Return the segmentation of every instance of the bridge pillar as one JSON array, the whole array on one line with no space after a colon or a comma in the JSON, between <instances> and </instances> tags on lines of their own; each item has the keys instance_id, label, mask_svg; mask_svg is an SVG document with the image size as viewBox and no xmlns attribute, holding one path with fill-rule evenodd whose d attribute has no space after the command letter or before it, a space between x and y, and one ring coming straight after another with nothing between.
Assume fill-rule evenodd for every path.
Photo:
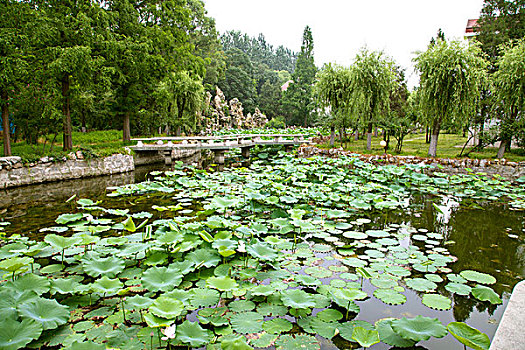
<instances>
[{"instance_id":1,"label":"bridge pillar","mask_svg":"<svg viewBox=\"0 0 525 350\"><path fill-rule=\"evenodd\" d=\"M243 158L248 159L250 158L250 151L252 147L253 146L248 146L250 147L241 147L241 151L242 155Z\"/></svg>"},{"instance_id":2,"label":"bridge pillar","mask_svg":"<svg viewBox=\"0 0 525 350\"><path fill-rule=\"evenodd\" d=\"M163 153L164 157L165 165L169 166L172 165L172 151L171 149L169 150L164 150Z\"/></svg>"},{"instance_id":3,"label":"bridge pillar","mask_svg":"<svg viewBox=\"0 0 525 350\"><path fill-rule=\"evenodd\" d=\"M219 172L220 170L221 172L224 168L225 160L224 153L225 155L225 150L214 150L214 163L217 164Z\"/></svg>"}]
</instances>

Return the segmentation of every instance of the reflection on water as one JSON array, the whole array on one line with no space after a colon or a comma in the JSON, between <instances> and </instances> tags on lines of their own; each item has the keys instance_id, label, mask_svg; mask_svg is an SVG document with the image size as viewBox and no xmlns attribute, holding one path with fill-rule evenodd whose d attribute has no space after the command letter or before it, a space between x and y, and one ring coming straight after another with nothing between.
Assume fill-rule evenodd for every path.
<instances>
[{"instance_id":1,"label":"reflection on water","mask_svg":"<svg viewBox=\"0 0 525 350\"><path fill-rule=\"evenodd\" d=\"M438 292L451 298L454 304L453 309L446 311L432 310L421 303L421 293L406 289L407 303L397 306L388 306L374 297L357 303L361 308L358 319L372 322L387 317L412 317L419 315L439 318L443 325L453 321L463 321L485 333L492 339L505 308L514 285L525 277L525 218L522 212L510 210L506 205L464 201L460 204L451 198L414 196L408 209L376 211L365 214L361 213L358 217L368 217L373 221L363 229L384 229L396 223L443 234L444 238L440 241L458 261L449 265L455 274L467 268L488 273L496 277L498 281L492 288L503 298L503 305L494 305L471 298L451 294L441 286ZM7 229L8 234L19 233L31 236L40 228L53 225L56 217L61 213L72 211L76 204L64 202L72 196L102 200L105 208L130 208L131 212L151 211L151 206L172 203L173 195L157 194L129 197L109 198L105 196L107 187L143 181L150 170L159 170L157 166L138 169L133 173L25 187L2 191L0 202L1 217L12 223ZM445 339L433 339L421 343L419 348L438 349L458 349L462 346L449 334ZM363 288L371 297L375 288L366 280ZM411 241L409 236L404 243L417 245L423 248L425 242ZM387 344L377 344L370 349L388 349ZM324 349L333 348L333 344L326 342Z\"/></svg>"}]
</instances>

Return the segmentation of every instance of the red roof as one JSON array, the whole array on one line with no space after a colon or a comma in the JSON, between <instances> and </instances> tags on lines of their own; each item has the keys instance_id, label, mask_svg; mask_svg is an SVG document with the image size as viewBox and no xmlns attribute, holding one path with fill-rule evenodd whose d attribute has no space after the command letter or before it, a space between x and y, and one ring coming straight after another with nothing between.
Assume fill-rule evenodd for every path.
<instances>
[{"instance_id":1,"label":"red roof","mask_svg":"<svg viewBox=\"0 0 525 350\"><path fill-rule=\"evenodd\" d=\"M478 19L469 19L467 23L466 30L465 32L468 33L473 33L475 32L475 28L479 28Z\"/></svg>"}]
</instances>

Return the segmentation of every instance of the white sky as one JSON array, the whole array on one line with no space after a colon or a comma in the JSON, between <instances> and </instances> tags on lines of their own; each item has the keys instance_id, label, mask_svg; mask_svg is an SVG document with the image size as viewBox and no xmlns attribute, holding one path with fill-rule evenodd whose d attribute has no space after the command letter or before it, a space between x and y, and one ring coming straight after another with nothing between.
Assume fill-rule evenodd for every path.
<instances>
[{"instance_id":1,"label":"white sky","mask_svg":"<svg viewBox=\"0 0 525 350\"><path fill-rule=\"evenodd\" d=\"M436 36L437 30L441 27L447 38L462 39L468 19L478 18L483 4L482 0L325 0L204 0L208 14L216 20L217 29L222 33L229 30L238 30L252 36L263 33L268 43L275 47L282 45L299 52L304 28L308 24L312 29L314 44L314 55L317 67L329 62L349 66L359 49L366 45L369 49L382 50L406 70L409 86L417 85L418 79L411 62L415 51L424 51L432 37Z\"/></svg>"}]
</instances>

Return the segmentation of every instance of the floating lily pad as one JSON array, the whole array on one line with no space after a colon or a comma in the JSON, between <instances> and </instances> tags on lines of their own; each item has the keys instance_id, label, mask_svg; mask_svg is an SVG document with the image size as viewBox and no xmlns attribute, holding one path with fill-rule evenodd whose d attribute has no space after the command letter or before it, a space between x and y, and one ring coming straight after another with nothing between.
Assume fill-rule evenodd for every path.
<instances>
[{"instance_id":1,"label":"floating lily pad","mask_svg":"<svg viewBox=\"0 0 525 350\"><path fill-rule=\"evenodd\" d=\"M315 302L313 298L307 293L301 290L297 289L289 289L281 292L281 299L284 305L293 308L297 309L301 309L310 308L315 306Z\"/></svg>"},{"instance_id":2,"label":"floating lily pad","mask_svg":"<svg viewBox=\"0 0 525 350\"><path fill-rule=\"evenodd\" d=\"M406 301L406 296L391 289L376 289L373 295L378 299L387 304L394 305L400 305L405 303Z\"/></svg>"},{"instance_id":3,"label":"floating lily pad","mask_svg":"<svg viewBox=\"0 0 525 350\"><path fill-rule=\"evenodd\" d=\"M174 299L166 297L158 297L150 307L149 310L152 314L158 317L168 319L173 319L180 315L184 309L184 305L181 301Z\"/></svg>"},{"instance_id":4,"label":"floating lily pad","mask_svg":"<svg viewBox=\"0 0 525 350\"><path fill-rule=\"evenodd\" d=\"M501 298L498 295L492 288L480 285L477 286L473 288L472 289L472 295L477 299L483 301L488 301L492 304L501 304L502 302Z\"/></svg>"},{"instance_id":5,"label":"floating lily pad","mask_svg":"<svg viewBox=\"0 0 525 350\"><path fill-rule=\"evenodd\" d=\"M278 334L285 333L289 331L293 328L293 326L291 322L282 318L274 318L274 319L267 321L262 324L262 328L267 332L273 334Z\"/></svg>"},{"instance_id":6,"label":"floating lily pad","mask_svg":"<svg viewBox=\"0 0 525 350\"><path fill-rule=\"evenodd\" d=\"M470 281L477 282L483 284L492 284L496 283L496 279L492 276L488 274L475 271L471 270L465 270L460 273L462 277Z\"/></svg>"},{"instance_id":7,"label":"floating lily pad","mask_svg":"<svg viewBox=\"0 0 525 350\"><path fill-rule=\"evenodd\" d=\"M442 310L449 310L451 307L452 301L448 298L444 296L437 294L425 294L422 298L422 303L427 306L433 309Z\"/></svg>"},{"instance_id":8,"label":"floating lily pad","mask_svg":"<svg viewBox=\"0 0 525 350\"><path fill-rule=\"evenodd\" d=\"M434 291L437 287L437 285L433 282L423 278L409 278L411 279L406 279L405 281L408 287L417 291L425 292Z\"/></svg>"},{"instance_id":9,"label":"floating lily pad","mask_svg":"<svg viewBox=\"0 0 525 350\"><path fill-rule=\"evenodd\" d=\"M448 331L446 329L437 318L432 318L421 316L417 316L414 318L404 318L391 321L392 328L395 332L405 339L409 339L417 342L427 340L431 337L441 338L447 335Z\"/></svg>"},{"instance_id":10,"label":"floating lily pad","mask_svg":"<svg viewBox=\"0 0 525 350\"><path fill-rule=\"evenodd\" d=\"M355 327L352 334L352 338L365 348L369 347L380 342L379 335L379 333L375 330L369 330L359 326Z\"/></svg>"},{"instance_id":11,"label":"floating lily pad","mask_svg":"<svg viewBox=\"0 0 525 350\"><path fill-rule=\"evenodd\" d=\"M176 339L184 343L188 344L192 347L199 347L207 344L211 341L212 337L211 332L202 328L197 322L191 322L187 320L182 323L182 324L177 326L176 331Z\"/></svg>"},{"instance_id":12,"label":"floating lily pad","mask_svg":"<svg viewBox=\"0 0 525 350\"><path fill-rule=\"evenodd\" d=\"M235 332L244 334L251 333L257 333L263 330L263 316L255 312L243 312L231 316L230 320L232 328Z\"/></svg>"},{"instance_id":13,"label":"floating lily pad","mask_svg":"<svg viewBox=\"0 0 525 350\"><path fill-rule=\"evenodd\" d=\"M295 350L299 349L308 350L320 350L320 345L316 338L312 336L300 334L296 334L294 335L281 335L277 341L275 342L277 350Z\"/></svg>"},{"instance_id":14,"label":"floating lily pad","mask_svg":"<svg viewBox=\"0 0 525 350\"><path fill-rule=\"evenodd\" d=\"M228 308L232 311L240 313L241 312L251 311L251 310L255 309L255 303L249 300L236 300L228 304Z\"/></svg>"},{"instance_id":15,"label":"floating lily pad","mask_svg":"<svg viewBox=\"0 0 525 350\"><path fill-rule=\"evenodd\" d=\"M402 337L396 333L392 328L391 324L394 319L392 317L387 319L383 319L376 322L376 328L379 334L379 337L381 341L387 344L395 347L404 348L413 347L416 343L416 342Z\"/></svg>"},{"instance_id":16,"label":"floating lily pad","mask_svg":"<svg viewBox=\"0 0 525 350\"><path fill-rule=\"evenodd\" d=\"M183 277L179 270L174 268L160 267L151 267L144 272L141 279L142 283L144 287L151 291L167 291L171 290L176 287L181 283Z\"/></svg>"},{"instance_id":17,"label":"floating lily pad","mask_svg":"<svg viewBox=\"0 0 525 350\"><path fill-rule=\"evenodd\" d=\"M459 295L468 296L471 292L472 288L469 286L464 284L458 283L452 283L452 282L445 285L445 289L452 293L458 294Z\"/></svg>"}]
</instances>

